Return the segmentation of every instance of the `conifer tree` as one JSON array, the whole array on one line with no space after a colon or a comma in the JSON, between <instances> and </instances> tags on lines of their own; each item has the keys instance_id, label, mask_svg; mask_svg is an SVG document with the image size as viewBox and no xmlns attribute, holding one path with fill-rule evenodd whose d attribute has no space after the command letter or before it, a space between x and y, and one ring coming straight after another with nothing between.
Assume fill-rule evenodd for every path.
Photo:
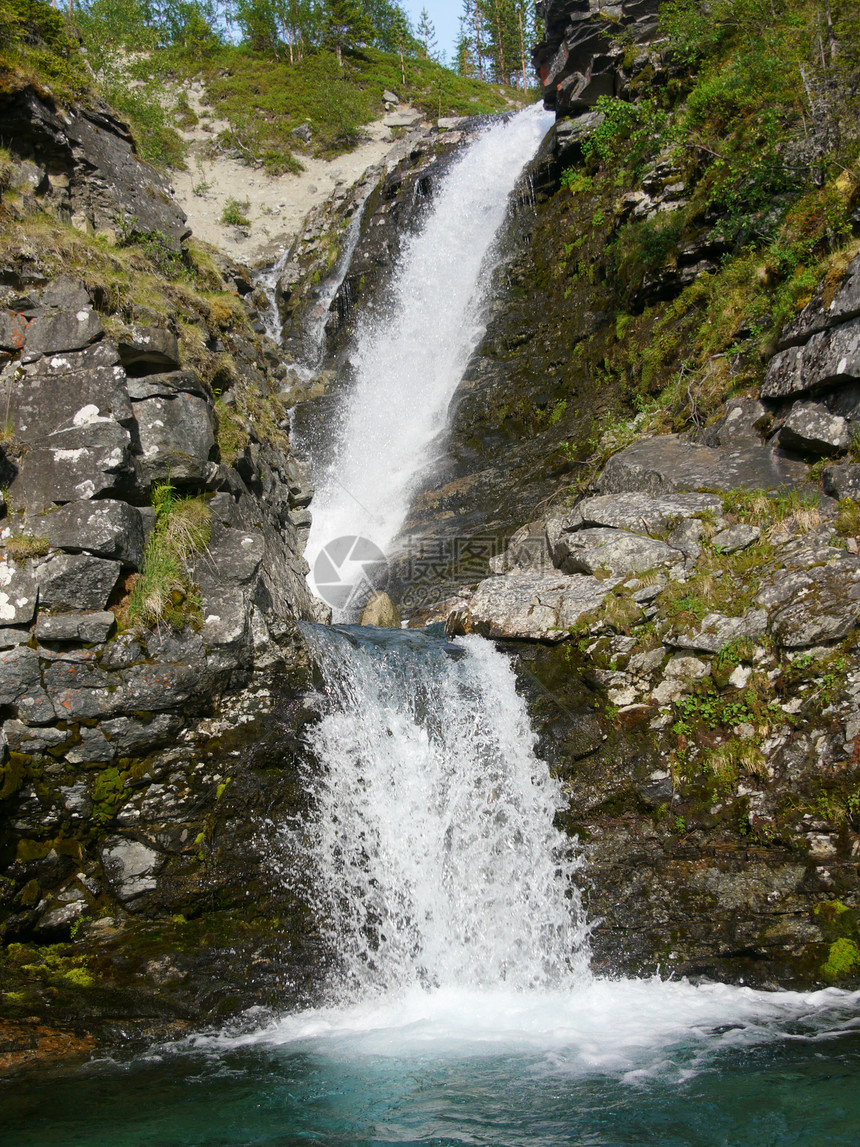
<instances>
[{"instance_id":1,"label":"conifer tree","mask_svg":"<svg viewBox=\"0 0 860 1147\"><path fill-rule=\"evenodd\" d=\"M342 55L344 48L349 48L372 39L373 29L359 0L326 0L323 28L324 41L334 47L339 66L343 66Z\"/></svg>"},{"instance_id":2,"label":"conifer tree","mask_svg":"<svg viewBox=\"0 0 860 1147\"><path fill-rule=\"evenodd\" d=\"M422 8L416 30L417 38L422 47L424 56L429 59L435 59L438 51L435 28L426 8Z\"/></svg>"}]
</instances>

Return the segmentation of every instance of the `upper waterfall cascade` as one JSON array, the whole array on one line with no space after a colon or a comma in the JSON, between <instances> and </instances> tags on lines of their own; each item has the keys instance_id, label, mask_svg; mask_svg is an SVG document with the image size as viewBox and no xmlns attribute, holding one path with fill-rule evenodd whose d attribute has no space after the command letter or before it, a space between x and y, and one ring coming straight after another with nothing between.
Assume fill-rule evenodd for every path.
<instances>
[{"instance_id":1,"label":"upper waterfall cascade","mask_svg":"<svg viewBox=\"0 0 860 1147\"><path fill-rule=\"evenodd\" d=\"M407 243L393 282L389 305L364 318L356 332L351 358L355 375L345 394L331 460L325 473L315 475L317 490L307 556L312 568L319 551L341 537L361 534L386 554L404 521L417 482L431 462L432 443L445 428L449 403L484 329L483 305L496 255L496 241L507 212L510 194L554 119L538 105L486 130L454 164L433 197L423 227Z\"/></svg>"}]
</instances>

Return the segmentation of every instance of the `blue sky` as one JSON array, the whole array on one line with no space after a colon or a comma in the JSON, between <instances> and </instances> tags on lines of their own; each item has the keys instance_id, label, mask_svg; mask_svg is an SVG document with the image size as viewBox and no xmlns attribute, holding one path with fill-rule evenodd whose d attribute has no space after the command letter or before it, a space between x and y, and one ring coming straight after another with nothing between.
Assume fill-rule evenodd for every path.
<instances>
[{"instance_id":1,"label":"blue sky","mask_svg":"<svg viewBox=\"0 0 860 1147\"><path fill-rule=\"evenodd\" d=\"M447 53L449 65L453 62L455 45L459 34L459 18L462 12L462 0L403 0L403 6L411 18L414 26L417 26L422 6L426 8L435 28L438 49Z\"/></svg>"}]
</instances>

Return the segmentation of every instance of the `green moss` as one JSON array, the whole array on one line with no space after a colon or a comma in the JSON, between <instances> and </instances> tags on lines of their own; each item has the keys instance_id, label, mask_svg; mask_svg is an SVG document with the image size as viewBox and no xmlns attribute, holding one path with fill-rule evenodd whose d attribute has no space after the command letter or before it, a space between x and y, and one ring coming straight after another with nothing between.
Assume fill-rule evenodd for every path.
<instances>
[{"instance_id":1,"label":"green moss","mask_svg":"<svg viewBox=\"0 0 860 1147\"><path fill-rule=\"evenodd\" d=\"M860 968L860 949L854 941L846 938L840 938L830 946L827 959L820 969L824 978L830 980L838 980L850 975Z\"/></svg>"}]
</instances>

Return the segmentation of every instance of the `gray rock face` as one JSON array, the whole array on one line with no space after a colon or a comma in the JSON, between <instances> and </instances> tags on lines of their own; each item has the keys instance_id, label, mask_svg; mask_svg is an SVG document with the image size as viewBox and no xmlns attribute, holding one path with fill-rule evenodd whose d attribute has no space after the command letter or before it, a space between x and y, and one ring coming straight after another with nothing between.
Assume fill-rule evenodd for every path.
<instances>
[{"instance_id":1,"label":"gray rock face","mask_svg":"<svg viewBox=\"0 0 860 1147\"><path fill-rule=\"evenodd\" d=\"M621 530L601 528L587 528L561 537L555 548L554 554L560 567L567 573L579 573L592 574L602 571L617 575L640 571L679 561L678 552L664 542Z\"/></svg>"},{"instance_id":2,"label":"gray rock face","mask_svg":"<svg viewBox=\"0 0 860 1147\"><path fill-rule=\"evenodd\" d=\"M90 613L72 613L53 616L40 614L34 632L39 641L98 643L106 641L114 628L116 620L113 613L102 611Z\"/></svg>"},{"instance_id":3,"label":"gray rock face","mask_svg":"<svg viewBox=\"0 0 860 1147\"><path fill-rule=\"evenodd\" d=\"M28 522L29 531L35 536L46 538L55 548L84 550L99 557L114 559L127 566L139 568L143 560L144 542L143 522L140 511L127 503L111 499L70 502L55 511L43 514Z\"/></svg>"},{"instance_id":4,"label":"gray rock face","mask_svg":"<svg viewBox=\"0 0 860 1147\"><path fill-rule=\"evenodd\" d=\"M622 494L610 494L587 498L580 502L564 520L564 529L571 530L584 527L609 527L640 533L657 533L667 530L680 519L706 514L722 520L723 510L722 501L717 495L689 493L656 497L634 492Z\"/></svg>"},{"instance_id":5,"label":"gray rock face","mask_svg":"<svg viewBox=\"0 0 860 1147\"><path fill-rule=\"evenodd\" d=\"M28 623L35 615L38 588L31 560L21 563L3 558L0 562L0 625Z\"/></svg>"},{"instance_id":6,"label":"gray rock face","mask_svg":"<svg viewBox=\"0 0 860 1147\"><path fill-rule=\"evenodd\" d=\"M164 857L154 849L136 840L117 836L106 839L101 855L105 874L120 900L127 902L155 889L157 885L156 875L164 862Z\"/></svg>"},{"instance_id":7,"label":"gray rock face","mask_svg":"<svg viewBox=\"0 0 860 1147\"><path fill-rule=\"evenodd\" d=\"M811 336L831 327L860 316L860 257L856 257L850 264L839 288L830 300L826 300L826 291L820 288L798 317L784 329L776 349L781 350L807 342Z\"/></svg>"},{"instance_id":8,"label":"gray rock face","mask_svg":"<svg viewBox=\"0 0 860 1147\"><path fill-rule=\"evenodd\" d=\"M22 361L27 363L46 355L82 350L102 336L103 330L100 320L90 307L72 312L63 311L55 315L38 316L28 325Z\"/></svg>"},{"instance_id":9,"label":"gray rock face","mask_svg":"<svg viewBox=\"0 0 860 1147\"><path fill-rule=\"evenodd\" d=\"M717 533L712 539L712 543L715 549L728 554L734 553L744 549L759 539L761 535L761 531L759 527L742 524L738 524Z\"/></svg>"},{"instance_id":10,"label":"gray rock face","mask_svg":"<svg viewBox=\"0 0 860 1147\"><path fill-rule=\"evenodd\" d=\"M62 554L48 559L40 564L36 570L36 579L39 586L40 603L47 609L66 610L99 611L103 609L118 579L121 567L119 562L107 560L89 555Z\"/></svg>"},{"instance_id":11,"label":"gray rock face","mask_svg":"<svg viewBox=\"0 0 860 1147\"><path fill-rule=\"evenodd\" d=\"M780 431L780 444L788 449L824 455L830 455L845 450L851 441L848 424L844 418L830 413L822 404L811 402L797 402L792 407Z\"/></svg>"},{"instance_id":12,"label":"gray rock face","mask_svg":"<svg viewBox=\"0 0 860 1147\"><path fill-rule=\"evenodd\" d=\"M813 568L797 579L794 593L787 597L785 606L775 612L772 622L772 632L783 647L791 649L808 647L840 640L848 635L860 621L860 560L846 555L842 560L830 566Z\"/></svg>"},{"instance_id":13,"label":"gray rock face","mask_svg":"<svg viewBox=\"0 0 860 1147\"><path fill-rule=\"evenodd\" d=\"M116 233L118 218L124 218L127 228L142 234L159 233L170 248L176 249L190 233L184 215L172 196L167 180L135 154L127 128L105 108L73 108L62 114L50 107L31 86L14 92L4 93L0 107L0 112L14 151L16 142L28 150L26 156L55 173L55 181L61 173L68 182L63 194L64 204L75 226Z\"/></svg>"},{"instance_id":14,"label":"gray rock face","mask_svg":"<svg viewBox=\"0 0 860 1147\"><path fill-rule=\"evenodd\" d=\"M585 614L597 608L619 580L610 578L602 580L585 575L546 575L523 572L515 572L505 576L489 578L479 584L465 611L454 612L448 619L448 632L454 634L474 632L493 639L506 637L558 641L567 637L572 626Z\"/></svg>"},{"instance_id":15,"label":"gray rock face","mask_svg":"<svg viewBox=\"0 0 860 1147\"><path fill-rule=\"evenodd\" d=\"M741 617L731 617L717 613L709 613L704 617L698 630L690 634L671 634L666 637L666 641L675 648L689 649L712 653L717 653L730 642L740 638L756 638L761 636L767 631L768 617L765 609L749 611Z\"/></svg>"},{"instance_id":16,"label":"gray rock face","mask_svg":"<svg viewBox=\"0 0 860 1147\"><path fill-rule=\"evenodd\" d=\"M38 655L35 650L24 646L19 646L10 650L0 652L0 705L16 706L18 716L27 723L46 724L53 720L53 708L42 685Z\"/></svg>"},{"instance_id":17,"label":"gray rock face","mask_svg":"<svg viewBox=\"0 0 860 1147\"><path fill-rule=\"evenodd\" d=\"M826 494L836 498L852 498L860 501L860 464L847 464L827 466L822 473L822 481Z\"/></svg>"},{"instance_id":18,"label":"gray rock face","mask_svg":"<svg viewBox=\"0 0 860 1147\"><path fill-rule=\"evenodd\" d=\"M108 418L129 426L133 417L126 386L126 377L115 348L105 342L83 351L56 355L42 360L26 369L13 385L10 406L10 416L15 426L16 434L22 442L39 444L48 435L93 425L100 419Z\"/></svg>"},{"instance_id":19,"label":"gray rock face","mask_svg":"<svg viewBox=\"0 0 860 1147\"><path fill-rule=\"evenodd\" d=\"M124 491L128 487L133 474L130 433L113 420L100 420L69 430L55 433L41 443L30 448L21 460L19 472L9 487L17 503L25 505L29 511L41 511L55 502L71 502Z\"/></svg>"},{"instance_id":20,"label":"gray rock face","mask_svg":"<svg viewBox=\"0 0 860 1147\"><path fill-rule=\"evenodd\" d=\"M853 320L815 334L803 346L794 346L776 354L769 364L760 394L766 398L775 398L819 390L825 387L855 382L860 378L860 319Z\"/></svg>"},{"instance_id":21,"label":"gray rock face","mask_svg":"<svg viewBox=\"0 0 860 1147\"><path fill-rule=\"evenodd\" d=\"M757 399L746 397L729 399L726 404L725 413L719 421L703 433L701 439L704 444L710 446L726 446L736 444L761 444L762 433L766 430L770 416L763 404Z\"/></svg>"},{"instance_id":22,"label":"gray rock face","mask_svg":"<svg viewBox=\"0 0 860 1147\"><path fill-rule=\"evenodd\" d=\"M213 416L209 404L202 399L188 393L178 393L174 398L157 397L133 403L142 455L141 470L145 480L153 481L169 477L174 481L200 480L215 441Z\"/></svg>"},{"instance_id":23,"label":"gray rock face","mask_svg":"<svg viewBox=\"0 0 860 1147\"><path fill-rule=\"evenodd\" d=\"M18 352L23 348L28 325L28 321L22 314L6 309L0 309L0 350Z\"/></svg>"},{"instance_id":24,"label":"gray rock face","mask_svg":"<svg viewBox=\"0 0 860 1147\"><path fill-rule=\"evenodd\" d=\"M182 393L191 394L204 399L208 399L208 393L197 373L192 370L174 370L163 373L157 373L136 377L129 377L127 381L128 396L135 401L156 397L173 397Z\"/></svg>"},{"instance_id":25,"label":"gray rock face","mask_svg":"<svg viewBox=\"0 0 860 1147\"><path fill-rule=\"evenodd\" d=\"M657 496L680 491L702 489L758 489L797 488L805 482L807 470L803 463L794 461L767 447L754 445L717 449L683 441L674 434L639 441L610 458L597 484L600 494L638 493L642 492Z\"/></svg>"}]
</instances>

